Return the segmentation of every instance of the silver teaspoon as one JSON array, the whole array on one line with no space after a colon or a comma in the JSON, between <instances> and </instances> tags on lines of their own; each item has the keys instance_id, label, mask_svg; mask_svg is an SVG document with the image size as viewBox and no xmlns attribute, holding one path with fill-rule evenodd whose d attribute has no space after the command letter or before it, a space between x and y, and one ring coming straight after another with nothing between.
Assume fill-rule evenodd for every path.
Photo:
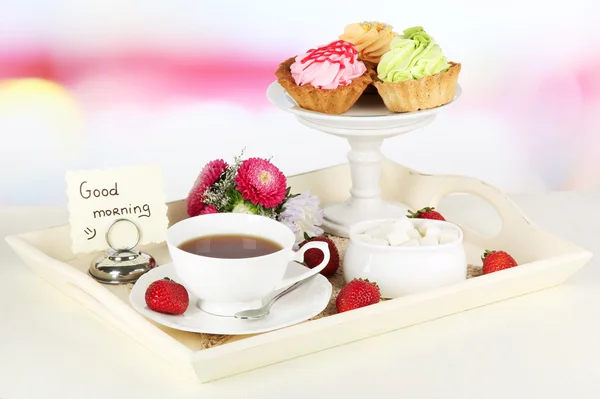
<instances>
[{"instance_id":1,"label":"silver teaspoon","mask_svg":"<svg viewBox=\"0 0 600 399\"><path fill-rule=\"evenodd\" d=\"M242 319L260 319L269 315L271 306L279 299L304 284L316 276L314 275L302 280L297 282L281 292L268 301L266 304L259 308L255 309L251 309L238 312L234 315L235 318Z\"/></svg>"}]
</instances>

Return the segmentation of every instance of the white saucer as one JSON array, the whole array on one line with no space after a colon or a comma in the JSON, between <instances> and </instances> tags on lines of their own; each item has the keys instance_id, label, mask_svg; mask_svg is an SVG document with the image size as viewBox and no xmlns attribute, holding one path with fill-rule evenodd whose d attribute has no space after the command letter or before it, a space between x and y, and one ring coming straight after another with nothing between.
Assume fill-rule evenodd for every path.
<instances>
[{"instance_id":1,"label":"white saucer","mask_svg":"<svg viewBox=\"0 0 600 399\"><path fill-rule=\"evenodd\" d=\"M164 314L150 310L145 303L145 291L152 282L167 277L180 282L171 263L157 267L141 276L133 287L129 297L132 307L146 317L164 326L179 330L198 333L233 335L255 334L283 328L309 319L317 315L325 309L329 302L332 292L332 287L327 278L319 274L303 285L281 298L273 304L270 314L263 319L255 320L242 320L230 317L215 316L204 312L196 306L197 299L191 292L188 309L181 315L172 315ZM286 277L298 275L307 270L306 266L291 262L286 273Z\"/></svg>"},{"instance_id":2,"label":"white saucer","mask_svg":"<svg viewBox=\"0 0 600 399\"><path fill-rule=\"evenodd\" d=\"M333 115L302 109L276 80L267 88L267 96L270 102L281 109L294 114L300 119L309 123L309 127L318 129L318 125L342 129L363 130L371 130L397 128L401 126L408 126L419 122L427 118L433 119L434 115L451 105L460 97L462 91L460 85L457 84L454 100L450 103L436 108L419 111L403 113L395 113L388 110L378 94L363 94L354 106L342 115Z\"/></svg>"}]
</instances>

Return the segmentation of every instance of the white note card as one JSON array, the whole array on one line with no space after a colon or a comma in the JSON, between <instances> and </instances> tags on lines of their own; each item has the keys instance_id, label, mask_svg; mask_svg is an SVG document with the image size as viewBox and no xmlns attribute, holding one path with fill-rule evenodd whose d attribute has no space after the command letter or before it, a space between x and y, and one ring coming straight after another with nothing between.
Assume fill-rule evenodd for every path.
<instances>
[{"instance_id":1,"label":"white note card","mask_svg":"<svg viewBox=\"0 0 600 399\"><path fill-rule=\"evenodd\" d=\"M136 166L99 170L88 170L68 171L66 175L69 212L73 253L83 253L109 249L105 234L117 219L126 219L136 224L140 232L139 245L164 242L168 226L167 207L164 192L163 172L159 166ZM127 222L116 224L110 232L110 240L115 247L122 248L135 243L137 236L135 227ZM123 228L124 223L131 228Z\"/></svg>"}]
</instances>

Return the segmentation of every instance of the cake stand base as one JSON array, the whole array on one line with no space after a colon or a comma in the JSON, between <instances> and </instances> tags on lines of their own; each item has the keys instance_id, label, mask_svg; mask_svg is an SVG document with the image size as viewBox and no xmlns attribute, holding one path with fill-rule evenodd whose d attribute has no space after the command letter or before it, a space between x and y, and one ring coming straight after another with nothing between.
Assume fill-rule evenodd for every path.
<instances>
[{"instance_id":1,"label":"cake stand base","mask_svg":"<svg viewBox=\"0 0 600 399\"><path fill-rule=\"evenodd\" d=\"M344 203L331 205L325 207L324 212L323 229L330 234L342 237L348 237L350 228L353 224L367 220L393 218L404 216L408 214L409 207L401 203L389 202L379 199L358 203L351 198Z\"/></svg>"}]
</instances>

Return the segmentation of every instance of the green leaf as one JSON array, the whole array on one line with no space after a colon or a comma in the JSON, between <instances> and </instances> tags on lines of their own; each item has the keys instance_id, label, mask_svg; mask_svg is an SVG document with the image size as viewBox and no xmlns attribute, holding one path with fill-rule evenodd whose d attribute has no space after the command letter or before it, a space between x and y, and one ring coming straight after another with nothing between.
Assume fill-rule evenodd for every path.
<instances>
[{"instance_id":1,"label":"green leaf","mask_svg":"<svg viewBox=\"0 0 600 399\"><path fill-rule=\"evenodd\" d=\"M244 200L242 195L238 190L232 189L231 190L229 194L232 199L232 201L237 202L242 201Z\"/></svg>"},{"instance_id":2,"label":"green leaf","mask_svg":"<svg viewBox=\"0 0 600 399\"><path fill-rule=\"evenodd\" d=\"M239 213L252 214L263 215L264 213L261 207L255 205L251 202L246 200L242 200L234 202L232 207L231 212Z\"/></svg>"}]
</instances>

